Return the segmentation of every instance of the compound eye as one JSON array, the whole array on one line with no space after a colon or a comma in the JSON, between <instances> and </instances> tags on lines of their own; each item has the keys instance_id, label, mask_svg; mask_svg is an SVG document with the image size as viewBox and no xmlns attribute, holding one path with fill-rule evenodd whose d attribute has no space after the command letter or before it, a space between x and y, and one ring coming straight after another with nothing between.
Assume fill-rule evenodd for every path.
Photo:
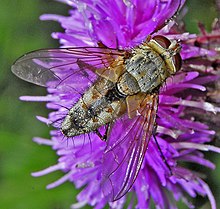
<instances>
[{"instance_id":1,"label":"compound eye","mask_svg":"<svg viewBox=\"0 0 220 209\"><path fill-rule=\"evenodd\" d=\"M176 70L177 71L179 71L182 65L182 59L179 53L175 54L177 55L174 55L173 59Z\"/></svg>"},{"instance_id":2,"label":"compound eye","mask_svg":"<svg viewBox=\"0 0 220 209\"><path fill-rule=\"evenodd\" d=\"M156 41L159 45L166 49L168 49L171 43L171 41L165 37L160 35L157 35L152 38L152 39Z\"/></svg>"}]
</instances>

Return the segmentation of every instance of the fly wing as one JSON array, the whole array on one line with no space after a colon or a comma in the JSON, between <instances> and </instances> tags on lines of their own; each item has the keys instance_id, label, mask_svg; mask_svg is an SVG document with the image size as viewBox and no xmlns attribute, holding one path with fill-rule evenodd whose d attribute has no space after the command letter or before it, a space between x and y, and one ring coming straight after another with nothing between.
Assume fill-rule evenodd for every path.
<instances>
[{"instance_id":1,"label":"fly wing","mask_svg":"<svg viewBox=\"0 0 220 209\"><path fill-rule=\"evenodd\" d=\"M94 73L96 69L100 69L107 68L112 63L120 56L124 55L123 51L112 49L105 47L78 47L74 48L47 49L43 49L31 52L21 57L13 64L12 68L12 72L20 78L26 81L42 86L47 86L49 82L62 83L65 79L65 81L69 80L73 82L72 78L79 79L82 77L86 77L92 80L98 77Z\"/></svg>"},{"instance_id":2,"label":"fly wing","mask_svg":"<svg viewBox=\"0 0 220 209\"><path fill-rule=\"evenodd\" d=\"M140 108L138 110L138 115L132 119L128 118L128 116L124 116L123 118L117 120L112 128L104 155L103 163L102 186L103 193L107 197L112 201L118 200L128 192L132 186L138 174L142 164L154 126L156 116L158 100L158 94L153 94L151 95L147 95L141 104Z\"/></svg>"}]
</instances>

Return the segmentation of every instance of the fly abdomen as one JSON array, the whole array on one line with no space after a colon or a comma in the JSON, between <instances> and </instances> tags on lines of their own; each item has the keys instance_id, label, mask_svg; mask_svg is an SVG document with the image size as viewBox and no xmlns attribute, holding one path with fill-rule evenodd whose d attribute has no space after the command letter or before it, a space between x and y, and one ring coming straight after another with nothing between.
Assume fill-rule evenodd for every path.
<instances>
[{"instance_id":1,"label":"fly abdomen","mask_svg":"<svg viewBox=\"0 0 220 209\"><path fill-rule=\"evenodd\" d=\"M65 136L74 136L82 134L91 132L97 130L101 126L111 122L125 112L125 107L124 96L118 92L115 84L103 78L99 80L87 91L84 94L74 106L70 110L68 114L64 120L62 124L61 130Z\"/></svg>"}]
</instances>

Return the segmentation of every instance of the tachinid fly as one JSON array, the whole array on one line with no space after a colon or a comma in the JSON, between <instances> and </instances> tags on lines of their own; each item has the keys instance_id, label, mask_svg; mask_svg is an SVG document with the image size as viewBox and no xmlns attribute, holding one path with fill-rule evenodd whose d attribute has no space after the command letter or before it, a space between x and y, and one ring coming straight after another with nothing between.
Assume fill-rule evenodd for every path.
<instances>
[{"instance_id":1,"label":"tachinid fly","mask_svg":"<svg viewBox=\"0 0 220 209\"><path fill-rule=\"evenodd\" d=\"M107 141L106 147L103 158L103 164L107 163L111 163L111 167L105 168L103 165L102 184L102 188L105 196L109 197L113 201L118 199L127 193L132 186L139 172L154 127L158 103L158 95L160 87L164 84L167 78L173 75L181 68L180 45L176 40L170 40L161 35L157 35L152 38L149 37L145 42L138 46L129 50L122 50L109 48L100 43L98 47L82 47L40 50L28 53L17 60L12 67L12 72L22 79L35 84L47 87L62 88L68 88L76 94L73 97L73 105L64 119L60 128L63 134L68 137L71 137L92 132L96 133L101 139ZM124 124L123 133L114 133L114 126L118 126L118 119ZM104 134L99 131L103 126L105 130Z\"/></svg>"}]
</instances>

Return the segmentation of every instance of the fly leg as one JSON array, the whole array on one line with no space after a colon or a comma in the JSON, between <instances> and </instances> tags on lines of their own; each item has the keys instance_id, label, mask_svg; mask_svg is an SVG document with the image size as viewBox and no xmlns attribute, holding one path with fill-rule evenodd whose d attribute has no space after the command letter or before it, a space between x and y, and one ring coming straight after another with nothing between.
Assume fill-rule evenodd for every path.
<instances>
[{"instance_id":1,"label":"fly leg","mask_svg":"<svg viewBox=\"0 0 220 209\"><path fill-rule=\"evenodd\" d=\"M105 134L103 136L104 141L107 141L109 134L110 136L111 125L109 122L106 126Z\"/></svg>"},{"instance_id":2,"label":"fly leg","mask_svg":"<svg viewBox=\"0 0 220 209\"><path fill-rule=\"evenodd\" d=\"M173 175L172 170L165 157L157 140L156 137L155 132L156 134L157 125L155 122L154 129L152 135L154 139L160 153L161 157L163 160L168 169L169 169L171 177Z\"/></svg>"},{"instance_id":3,"label":"fly leg","mask_svg":"<svg viewBox=\"0 0 220 209\"><path fill-rule=\"evenodd\" d=\"M110 133L111 125L112 124L108 123L107 122L105 132L103 136L99 131L100 130L96 130L95 132L102 141L106 142Z\"/></svg>"}]
</instances>

